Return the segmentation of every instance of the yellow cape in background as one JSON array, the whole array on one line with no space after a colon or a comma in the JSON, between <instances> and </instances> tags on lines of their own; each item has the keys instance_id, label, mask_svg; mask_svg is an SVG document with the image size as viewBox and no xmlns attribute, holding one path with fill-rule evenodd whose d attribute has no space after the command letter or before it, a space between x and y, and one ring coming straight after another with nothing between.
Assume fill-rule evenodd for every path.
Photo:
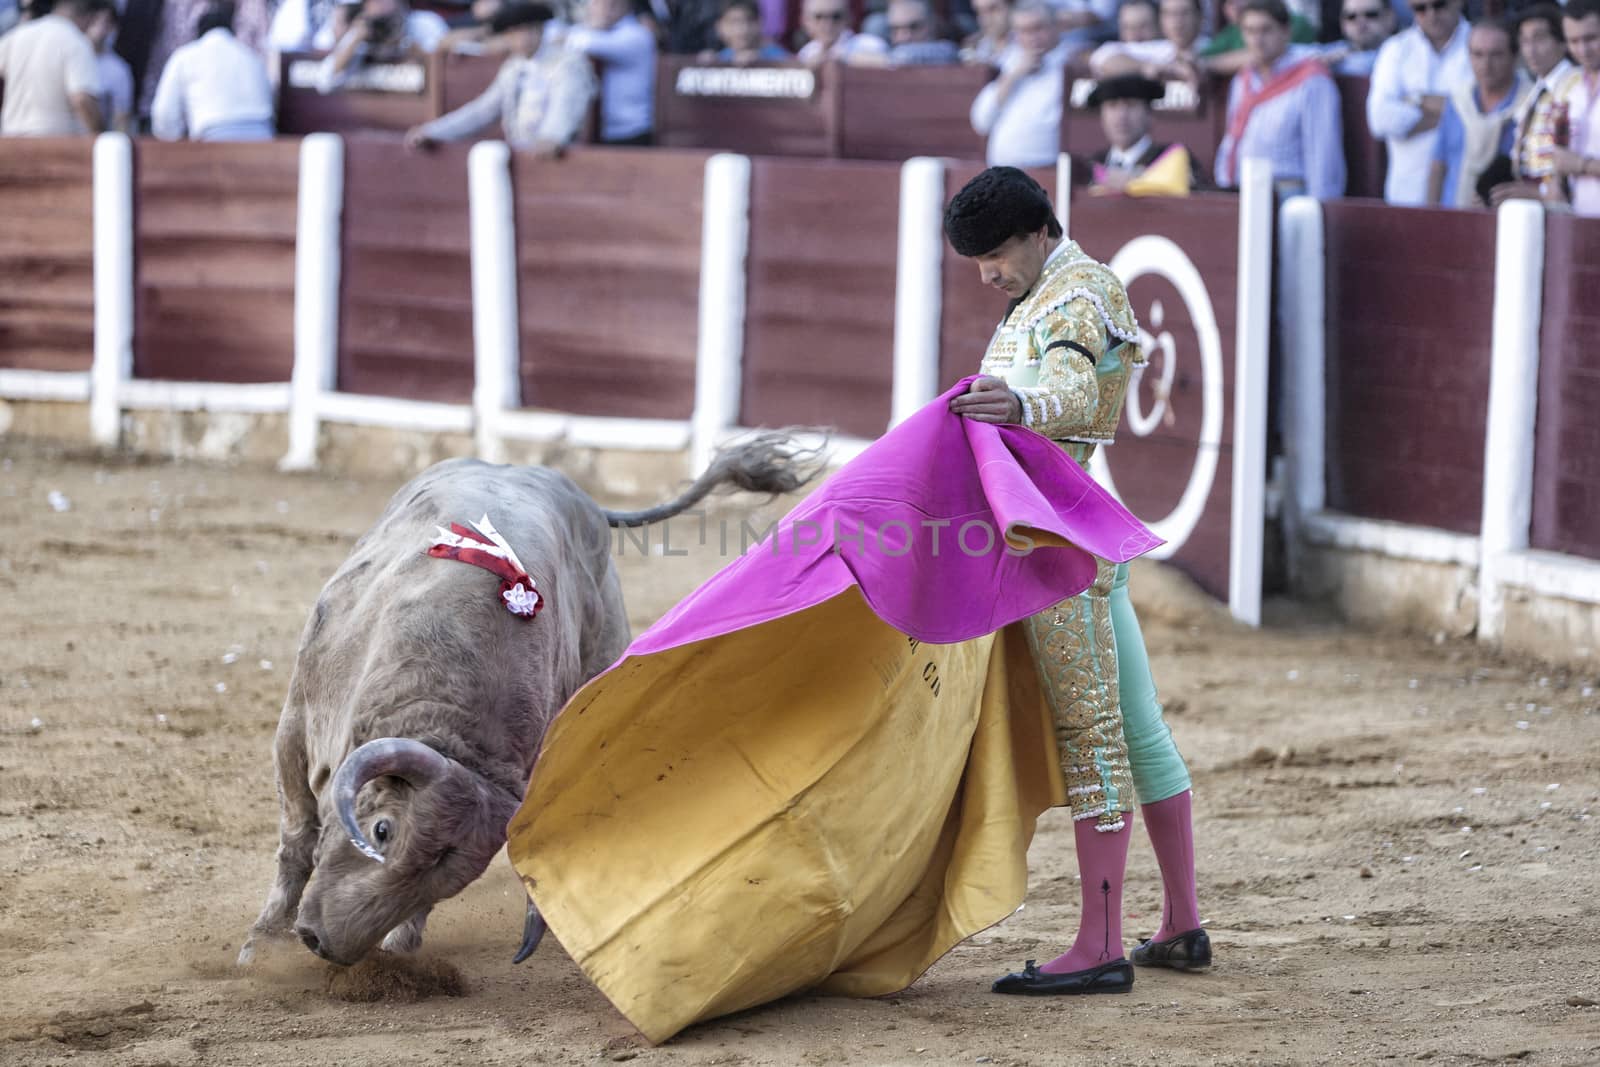
<instances>
[{"instance_id":1,"label":"yellow cape in background","mask_svg":"<svg viewBox=\"0 0 1600 1067\"><path fill-rule=\"evenodd\" d=\"M1020 626L952 646L919 643L882 622L854 586L817 606L720 637L626 659L579 691L548 732L524 804L510 826L509 856L556 937L588 977L646 1037L659 1043L692 1023L806 990L857 996L883 995L906 987L958 942L1012 914L1025 897L1027 850L1038 814L1065 799L1051 723Z\"/></svg>"}]
</instances>

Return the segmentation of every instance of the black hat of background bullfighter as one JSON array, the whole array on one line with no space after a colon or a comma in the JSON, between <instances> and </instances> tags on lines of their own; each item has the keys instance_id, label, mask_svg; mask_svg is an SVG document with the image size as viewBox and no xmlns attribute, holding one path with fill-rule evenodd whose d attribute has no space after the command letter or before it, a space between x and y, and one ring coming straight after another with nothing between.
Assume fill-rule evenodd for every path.
<instances>
[{"instance_id":1,"label":"black hat of background bullfighter","mask_svg":"<svg viewBox=\"0 0 1600 1067\"><path fill-rule=\"evenodd\" d=\"M1161 99L1165 93L1165 88L1161 83L1138 74L1125 74L1102 79L1088 97L1088 106L1097 108L1107 101L1128 99L1141 100L1151 103Z\"/></svg>"},{"instance_id":2,"label":"black hat of background bullfighter","mask_svg":"<svg viewBox=\"0 0 1600 1067\"><path fill-rule=\"evenodd\" d=\"M1015 167L990 167L968 182L950 201L944 215L944 232L953 249L964 258L990 253L1015 235L1035 233L1046 227L1052 238L1063 235L1050 198L1037 181Z\"/></svg>"}]
</instances>

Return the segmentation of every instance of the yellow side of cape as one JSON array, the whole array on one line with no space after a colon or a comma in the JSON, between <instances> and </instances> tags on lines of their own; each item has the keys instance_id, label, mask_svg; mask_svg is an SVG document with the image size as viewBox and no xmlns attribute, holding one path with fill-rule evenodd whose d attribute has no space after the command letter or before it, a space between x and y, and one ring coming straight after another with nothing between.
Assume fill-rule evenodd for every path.
<instances>
[{"instance_id":1,"label":"yellow side of cape","mask_svg":"<svg viewBox=\"0 0 1600 1067\"><path fill-rule=\"evenodd\" d=\"M809 989L844 995L881 995L905 988L957 942L1013 913L1025 896L1027 850L1038 814L1065 799L1053 735L1022 632L1017 628L957 645L920 644L879 620L854 587L817 607L729 635L626 661L579 692L551 727L523 806L510 826L509 855L552 930L583 971L650 1040L662 1041L694 1022Z\"/></svg>"}]
</instances>

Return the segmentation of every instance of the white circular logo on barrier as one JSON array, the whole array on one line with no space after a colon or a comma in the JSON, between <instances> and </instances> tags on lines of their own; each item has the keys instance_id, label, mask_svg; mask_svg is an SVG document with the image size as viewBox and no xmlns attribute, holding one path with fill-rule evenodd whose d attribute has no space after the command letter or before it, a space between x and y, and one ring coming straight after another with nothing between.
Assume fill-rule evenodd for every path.
<instances>
[{"instance_id":1,"label":"white circular logo on barrier","mask_svg":"<svg viewBox=\"0 0 1600 1067\"><path fill-rule=\"evenodd\" d=\"M1109 265L1128 289L1137 278L1150 273L1165 278L1176 288L1187 309L1198 341L1202 391L1202 414L1195 460L1184 492L1170 514L1145 524L1167 543L1148 554L1153 558L1169 558L1182 547L1200 520L1215 479L1224 414L1223 377L1221 339L1209 293L1195 265L1177 244L1165 237L1148 235L1133 239L1115 254ZM1152 336L1150 329L1161 330L1165 313L1159 301L1154 301L1139 338L1142 349L1151 357L1152 364L1132 371L1126 401L1128 431L1139 437L1148 436L1158 425L1175 423L1169 396L1176 375L1178 359L1174 340L1167 330ZM1120 500L1102 447L1094 454L1089 468L1096 479ZM1159 374L1150 411L1145 411L1141 388L1146 373L1154 370Z\"/></svg>"}]
</instances>

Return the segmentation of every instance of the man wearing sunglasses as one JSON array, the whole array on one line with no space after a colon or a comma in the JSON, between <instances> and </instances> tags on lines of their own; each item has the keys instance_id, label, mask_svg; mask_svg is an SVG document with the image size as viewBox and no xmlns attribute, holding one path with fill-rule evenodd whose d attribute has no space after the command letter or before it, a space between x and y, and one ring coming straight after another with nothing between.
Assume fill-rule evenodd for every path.
<instances>
[{"instance_id":1,"label":"man wearing sunglasses","mask_svg":"<svg viewBox=\"0 0 1600 1067\"><path fill-rule=\"evenodd\" d=\"M1380 47L1395 31L1395 12L1387 0L1344 0L1341 11L1342 45L1330 52L1330 59L1336 58L1335 72L1339 74L1371 77Z\"/></svg>"},{"instance_id":2,"label":"man wearing sunglasses","mask_svg":"<svg viewBox=\"0 0 1600 1067\"><path fill-rule=\"evenodd\" d=\"M846 0L804 0L801 19L803 28L808 38L797 54L797 59L808 66L817 67L831 59L849 62L861 56L881 56L887 54L888 46L882 39L872 35L855 33L849 26L849 16Z\"/></svg>"},{"instance_id":3,"label":"man wearing sunglasses","mask_svg":"<svg viewBox=\"0 0 1600 1067\"><path fill-rule=\"evenodd\" d=\"M1439 125L1451 86L1472 79L1468 50L1469 27L1460 15L1460 0L1411 0L1416 24L1383 43L1373 69L1367 103L1368 126L1373 136L1386 141L1388 156L1385 201L1400 205L1425 204Z\"/></svg>"}]
</instances>

